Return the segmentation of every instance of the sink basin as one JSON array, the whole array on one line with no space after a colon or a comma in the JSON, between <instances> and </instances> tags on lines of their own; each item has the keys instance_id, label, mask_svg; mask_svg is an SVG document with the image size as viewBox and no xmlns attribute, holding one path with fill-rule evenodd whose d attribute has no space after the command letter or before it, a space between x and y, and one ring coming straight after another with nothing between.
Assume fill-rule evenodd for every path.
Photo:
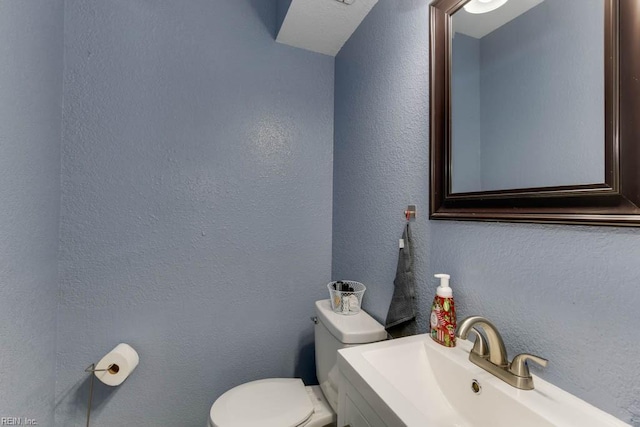
<instances>
[{"instance_id":1,"label":"sink basin","mask_svg":"<svg viewBox=\"0 0 640 427\"><path fill-rule=\"evenodd\" d=\"M468 358L472 342L459 340L456 348L446 348L437 344L426 334L339 350L338 365L341 373L358 390L387 426L498 427L538 427L555 426L562 427L629 426L621 421L534 375L535 389L527 391L514 388L470 362ZM474 380L481 390L476 393L472 387Z\"/></svg>"}]
</instances>

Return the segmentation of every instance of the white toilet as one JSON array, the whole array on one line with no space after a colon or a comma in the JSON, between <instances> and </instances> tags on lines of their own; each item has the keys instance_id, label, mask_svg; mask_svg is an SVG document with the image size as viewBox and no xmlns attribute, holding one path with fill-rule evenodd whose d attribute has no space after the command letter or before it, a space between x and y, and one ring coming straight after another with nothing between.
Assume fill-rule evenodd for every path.
<instances>
[{"instance_id":1,"label":"white toilet","mask_svg":"<svg viewBox=\"0 0 640 427\"><path fill-rule=\"evenodd\" d=\"M333 312L329 300L316 301L315 349L316 361L316 373L320 386L304 386L302 380L295 378L273 378L254 381L237 386L221 395L211 406L208 427L322 427L335 425L338 399L338 391L337 350L355 345L385 340L387 335L384 327L364 311L354 315L341 315Z\"/></svg>"}]
</instances>

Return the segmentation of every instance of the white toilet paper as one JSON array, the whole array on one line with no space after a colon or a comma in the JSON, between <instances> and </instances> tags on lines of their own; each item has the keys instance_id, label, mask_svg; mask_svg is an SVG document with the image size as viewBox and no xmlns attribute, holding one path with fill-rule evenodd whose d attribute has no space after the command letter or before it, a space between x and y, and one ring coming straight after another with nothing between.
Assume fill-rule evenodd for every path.
<instances>
[{"instance_id":1,"label":"white toilet paper","mask_svg":"<svg viewBox=\"0 0 640 427\"><path fill-rule=\"evenodd\" d=\"M106 385L113 386L117 386L123 383L126 379L137 366L139 362L139 357L137 352L129 345L125 343L121 343L103 357L98 363L95 368L97 370L106 369L102 371L95 372L95 376Z\"/></svg>"}]
</instances>

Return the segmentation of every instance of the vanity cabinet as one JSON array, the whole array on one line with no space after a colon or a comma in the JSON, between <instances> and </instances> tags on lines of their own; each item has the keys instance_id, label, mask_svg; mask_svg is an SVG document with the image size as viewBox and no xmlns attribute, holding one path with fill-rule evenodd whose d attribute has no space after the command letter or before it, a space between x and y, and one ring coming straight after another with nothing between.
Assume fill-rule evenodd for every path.
<instances>
[{"instance_id":1,"label":"vanity cabinet","mask_svg":"<svg viewBox=\"0 0 640 427\"><path fill-rule=\"evenodd\" d=\"M337 427L388 427L365 400L363 397L349 381L343 378L339 393L338 416Z\"/></svg>"}]
</instances>

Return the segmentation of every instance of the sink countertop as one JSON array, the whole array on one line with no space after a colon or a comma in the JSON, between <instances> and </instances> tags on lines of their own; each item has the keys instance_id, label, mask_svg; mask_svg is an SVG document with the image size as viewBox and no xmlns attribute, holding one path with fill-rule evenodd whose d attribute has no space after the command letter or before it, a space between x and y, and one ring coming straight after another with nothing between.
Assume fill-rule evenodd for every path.
<instances>
[{"instance_id":1,"label":"sink countertop","mask_svg":"<svg viewBox=\"0 0 640 427\"><path fill-rule=\"evenodd\" d=\"M338 367L345 377L362 395L388 426L433 427L504 427L510 426L527 427L557 426L562 427L602 427L627 426L629 425L534 375L535 390L520 390L510 386L468 360L472 342L459 339L456 348L446 348L434 342L427 333L414 336L343 349L338 353ZM482 387L481 393L475 394L471 389L471 383L475 379Z\"/></svg>"}]
</instances>

